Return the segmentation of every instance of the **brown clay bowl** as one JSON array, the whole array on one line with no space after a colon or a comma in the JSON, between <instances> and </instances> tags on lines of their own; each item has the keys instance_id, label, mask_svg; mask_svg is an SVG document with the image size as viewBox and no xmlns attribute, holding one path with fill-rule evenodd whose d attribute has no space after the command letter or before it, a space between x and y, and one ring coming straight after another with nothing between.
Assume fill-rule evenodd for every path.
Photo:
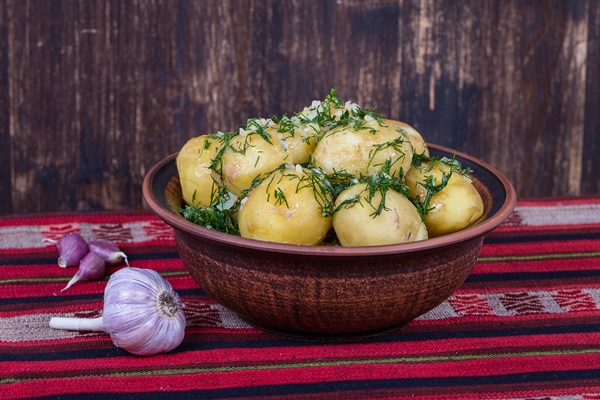
<instances>
[{"instance_id":1,"label":"brown clay bowl","mask_svg":"<svg viewBox=\"0 0 600 400\"><path fill-rule=\"evenodd\" d=\"M435 145L429 145L431 155L452 157L454 153L463 166L472 168L473 183L484 200L484 215L474 226L452 234L419 242L369 247L300 246L253 240L213 231L187 221L176 211L183 203L174 154L162 160L149 171L143 182L143 195L151 210L173 228L178 252L184 264L200 287L218 302L236 313L249 324L264 330L291 337L321 340L339 340L364 338L396 330L442 303L464 282L476 262L485 235L502 223L515 208L516 192L504 175L491 166L468 155Z\"/></svg>"}]
</instances>

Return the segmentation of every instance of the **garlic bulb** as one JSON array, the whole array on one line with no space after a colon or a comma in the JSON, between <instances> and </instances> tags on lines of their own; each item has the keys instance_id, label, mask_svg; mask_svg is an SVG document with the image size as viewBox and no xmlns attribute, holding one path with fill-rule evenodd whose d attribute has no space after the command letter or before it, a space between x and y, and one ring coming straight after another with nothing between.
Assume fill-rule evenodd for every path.
<instances>
[{"instance_id":1,"label":"garlic bulb","mask_svg":"<svg viewBox=\"0 0 600 400\"><path fill-rule=\"evenodd\" d=\"M177 347L183 340L186 321L182 308L181 300L170 284L154 270L126 267L112 274L105 289L103 313L102 317L91 319L53 317L50 321L50 327L57 329L102 331L109 333L114 344L134 354L144 356L167 352Z\"/></svg>"}]
</instances>

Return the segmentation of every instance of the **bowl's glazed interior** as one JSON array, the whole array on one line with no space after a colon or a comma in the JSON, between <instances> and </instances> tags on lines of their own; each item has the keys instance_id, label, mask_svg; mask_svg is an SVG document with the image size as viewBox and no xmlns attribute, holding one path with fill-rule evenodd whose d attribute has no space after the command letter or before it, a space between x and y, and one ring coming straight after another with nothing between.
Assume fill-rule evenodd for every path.
<instances>
[{"instance_id":1,"label":"bowl's glazed interior","mask_svg":"<svg viewBox=\"0 0 600 400\"><path fill-rule=\"evenodd\" d=\"M173 227L179 253L184 264L198 284L217 301L253 325L265 330L289 336L307 339L335 340L367 337L395 330L443 302L463 283L475 263L485 235L507 219L516 204L516 195L509 181L496 169L472 157L439 146L429 145L431 155L451 157L455 155L462 165L472 169L473 183L484 201L484 214L475 225L459 232L418 242L373 247L301 246L252 240L210 230L187 221L177 211L183 204L174 154L157 164L146 176L143 187L144 197L155 214Z\"/></svg>"}]
</instances>

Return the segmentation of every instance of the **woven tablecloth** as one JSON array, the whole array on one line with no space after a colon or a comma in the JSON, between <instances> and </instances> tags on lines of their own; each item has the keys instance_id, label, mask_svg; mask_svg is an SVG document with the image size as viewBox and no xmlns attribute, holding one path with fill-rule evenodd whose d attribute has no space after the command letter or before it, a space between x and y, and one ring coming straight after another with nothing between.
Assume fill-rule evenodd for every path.
<instances>
[{"instance_id":1,"label":"woven tablecloth","mask_svg":"<svg viewBox=\"0 0 600 400\"><path fill-rule=\"evenodd\" d=\"M506 223L487 236L477 263L467 281L447 301L399 331L363 341L336 343L308 342L283 338L250 327L203 292L188 274L177 254L171 228L148 212L70 213L7 216L0 218L0 398L98 398L107 399L158 398L250 398L270 396L291 399L416 398L439 399L600 399L600 197L519 201L515 211ZM77 270L57 266L57 249L43 239L57 239L68 232L79 232L85 239L102 238L117 242L129 258L131 266L157 270L171 283L184 302L188 324L183 343L170 353L146 357L135 356L114 346L107 334L54 330L48 326L51 316L97 317L101 314L106 280L78 282L66 291L60 292ZM107 275L122 267L109 267Z\"/></svg>"}]
</instances>

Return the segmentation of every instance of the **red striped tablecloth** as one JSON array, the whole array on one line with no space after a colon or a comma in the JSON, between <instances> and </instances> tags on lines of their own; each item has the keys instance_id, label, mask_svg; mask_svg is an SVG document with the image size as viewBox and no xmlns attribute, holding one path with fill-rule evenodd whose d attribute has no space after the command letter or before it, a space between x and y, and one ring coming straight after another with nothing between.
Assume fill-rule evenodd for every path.
<instances>
[{"instance_id":1,"label":"red striped tablecloth","mask_svg":"<svg viewBox=\"0 0 600 400\"><path fill-rule=\"evenodd\" d=\"M600 399L600 197L588 198L520 201L511 219L487 237L477 264L464 285L440 306L409 324L401 331L364 341L345 343L317 343L285 339L254 329L206 295L186 272L176 252L171 229L148 212L104 213L73 213L0 217L0 398L101 398L105 399L158 398L239 398L272 397L295 399L409 398L446 399ZM52 316L96 317L101 313L106 280L77 283L66 292L60 292L76 270L58 268L56 248L42 242L72 231L80 232L86 239L105 238L118 242L134 267L151 268L161 273L174 287L186 305L187 326L184 342L171 353L147 357L137 357L115 347L107 334L51 330L48 324Z\"/></svg>"}]
</instances>

